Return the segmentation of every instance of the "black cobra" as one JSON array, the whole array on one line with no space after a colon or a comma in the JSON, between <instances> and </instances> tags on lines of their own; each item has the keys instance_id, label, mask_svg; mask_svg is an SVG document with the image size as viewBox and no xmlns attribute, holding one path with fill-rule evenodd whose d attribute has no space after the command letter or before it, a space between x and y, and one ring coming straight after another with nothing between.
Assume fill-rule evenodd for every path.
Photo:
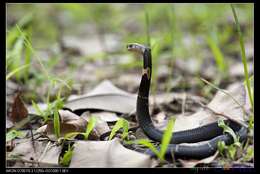
<instances>
[{"instance_id":1,"label":"black cobra","mask_svg":"<svg viewBox=\"0 0 260 174\"><path fill-rule=\"evenodd\" d=\"M193 129L183 131L175 132L173 134L169 145L166 154L169 158L173 152L175 156L187 157L196 158L203 158L214 154L217 149L217 145L218 141L223 141L227 144L231 144L233 142L233 138L228 134L223 134L223 129L218 126L217 122L210 124ZM152 69L152 63L151 48L136 43L132 43L127 45L128 50L142 55L143 59L143 72L138 94L136 110L138 122L144 133L152 140L161 142L163 132L155 128L152 122L149 112L149 92L151 79ZM232 121L228 120L224 122L229 125L239 136L241 141L245 140L247 135L247 128L243 127ZM183 143L195 143L200 141L201 143L195 145L189 144L180 144ZM148 150L147 153L154 156L152 151ZM206 141L202 142L201 141Z\"/></svg>"}]
</instances>

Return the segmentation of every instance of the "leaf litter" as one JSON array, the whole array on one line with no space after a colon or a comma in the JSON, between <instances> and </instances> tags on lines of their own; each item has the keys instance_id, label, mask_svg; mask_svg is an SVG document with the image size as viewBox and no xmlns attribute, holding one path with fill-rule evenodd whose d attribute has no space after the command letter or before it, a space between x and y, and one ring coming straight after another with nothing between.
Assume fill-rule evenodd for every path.
<instances>
[{"instance_id":1,"label":"leaf litter","mask_svg":"<svg viewBox=\"0 0 260 174\"><path fill-rule=\"evenodd\" d=\"M95 141L75 141L70 167L147 167L156 166L156 160L151 160L150 157L144 154L128 149L121 145L121 144L117 137L110 141L98 141L99 137L110 130L108 123L117 121L120 118L114 113L128 113L134 110L135 98L135 94L128 93L116 87L110 81L103 81L103 82L87 94L78 97L70 100L66 106L75 110L79 108L87 110L79 116L68 110L59 110L61 133L63 137L66 133L75 132L84 132L91 116L96 117L97 123L91 133L90 139L97 141ZM202 107L199 111L190 115L177 114L175 122L174 131L178 131L190 129L217 121L219 116L217 116L208 111L208 109ZM207 106L216 112L232 116L235 119L239 121L245 121L242 108L235 103L233 99L219 91ZM24 155L24 160L29 160L32 156L37 157L38 162L42 162L42 166L46 163L50 165L58 165L58 158L53 158L53 155L57 157L60 152L61 147L50 150L43 156L43 150L38 150L39 154L35 155L32 151L27 154L26 148L20 152L20 146L25 146L32 148L31 146L32 142L29 139L28 142L22 145L16 146L12 152L12 154ZM246 103L246 93L243 85L237 83L230 86L227 90L243 107ZM183 94L173 93L169 95L157 95L155 101L151 100L151 103L158 105L172 101L175 99L183 99ZM157 115L153 116L154 123L157 128L164 130L165 125L167 125L167 114L163 112L159 112ZM44 125L36 131L39 132L45 132L50 139L57 141L54 135L53 124L50 120L47 125ZM202 163L209 163L215 159L216 155L198 161L194 160L189 161L181 160L183 166L190 167ZM108 102L103 99L107 97L110 99L115 97L117 94L121 100L115 100L115 103L111 102L111 107L108 109L104 103ZM84 103L94 101L91 105L96 105L95 101L101 100L98 108L100 112L87 111L94 108L89 104ZM202 97L190 96L191 100L206 102ZM122 108L113 107L113 105L118 105L118 101L119 103L126 106ZM127 101L121 99L131 96L132 100ZM78 107L74 103L76 100L77 105L80 100L83 104ZM97 96L97 100L92 100L91 96ZM44 148L41 143L38 148ZM106 156L100 160L100 155ZM136 135L139 139L141 135ZM143 133L142 137L146 137ZM51 161L48 159L56 159Z\"/></svg>"},{"instance_id":2,"label":"leaf litter","mask_svg":"<svg viewBox=\"0 0 260 174\"><path fill-rule=\"evenodd\" d=\"M121 145L119 139L115 138L110 141L78 141L75 143L74 154L71 160L70 167L76 168L81 167L104 167L111 168L115 167L119 168L140 167L146 168L149 167L153 167L157 164L156 160L152 159L147 155L128 149Z\"/></svg>"},{"instance_id":3,"label":"leaf litter","mask_svg":"<svg viewBox=\"0 0 260 174\"><path fill-rule=\"evenodd\" d=\"M76 110L85 109L83 110L90 109L96 109L120 113L129 113L133 110L135 109L136 96L132 94L126 92L114 86L111 82L107 81L103 81L103 82L91 91L90 92L86 94L70 100L65 104L65 107L70 109L74 111Z\"/></svg>"}]
</instances>

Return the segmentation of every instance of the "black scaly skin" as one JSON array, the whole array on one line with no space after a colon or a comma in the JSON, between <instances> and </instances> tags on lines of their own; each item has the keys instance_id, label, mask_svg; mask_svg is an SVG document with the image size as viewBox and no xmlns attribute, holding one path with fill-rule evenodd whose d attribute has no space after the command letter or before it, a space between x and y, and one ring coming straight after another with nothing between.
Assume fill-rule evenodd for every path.
<instances>
[{"instance_id":1,"label":"black scaly skin","mask_svg":"<svg viewBox=\"0 0 260 174\"><path fill-rule=\"evenodd\" d=\"M227 144L231 144L233 142L233 138L227 134L223 134L223 129L219 127L217 123L213 123L193 129L183 131L175 132L173 134L170 143L165 156L171 156L173 150L174 155L177 156L196 158L203 158L211 155L215 153L217 149L217 141L223 141ZM140 126L144 132L150 139L161 142L163 132L155 128L152 122L149 112L149 92L151 79L152 69L152 64L151 51L149 47L145 47L143 54L143 73L139 89L137 101L137 118ZM247 129L241 126L234 122L227 120L229 121L225 121L233 130L237 132L242 142L247 136ZM185 145L179 143L193 143L203 141L207 141L205 140L210 140L200 145ZM147 153L153 156L154 155L152 151L148 150Z\"/></svg>"}]
</instances>

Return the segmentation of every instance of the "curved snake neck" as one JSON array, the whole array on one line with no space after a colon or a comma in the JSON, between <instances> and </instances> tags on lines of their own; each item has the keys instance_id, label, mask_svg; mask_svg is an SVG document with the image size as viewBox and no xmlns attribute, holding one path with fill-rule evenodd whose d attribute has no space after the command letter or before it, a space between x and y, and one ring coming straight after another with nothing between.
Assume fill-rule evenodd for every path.
<instances>
[{"instance_id":1,"label":"curved snake neck","mask_svg":"<svg viewBox=\"0 0 260 174\"><path fill-rule=\"evenodd\" d=\"M170 142L171 144L167 151L168 156L172 150L175 152L175 155L195 157L195 158L199 158L208 156L215 152L217 148L217 141L224 141L229 144L233 141L231 136L226 134L223 135L223 130L219 127L217 123L213 123L193 129L178 132L174 132ZM140 126L144 132L150 139L161 142L163 134L163 132L155 128L151 119L149 111L149 93L151 80L152 70L152 60L151 49L147 47L142 46L139 53L141 53L143 58L143 71L141 81L139 88L136 108L137 118ZM247 130L236 123L231 121L226 121L229 126L236 131L238 131L241 140L245 139ZM180 145L176 144L183 143L193 143L203 141L210 140L208 143L194 147L190 146ZM152 154L152 151L147 152ZM137 47L140 46L138 43Z\"/></svg>"}]
</instances>

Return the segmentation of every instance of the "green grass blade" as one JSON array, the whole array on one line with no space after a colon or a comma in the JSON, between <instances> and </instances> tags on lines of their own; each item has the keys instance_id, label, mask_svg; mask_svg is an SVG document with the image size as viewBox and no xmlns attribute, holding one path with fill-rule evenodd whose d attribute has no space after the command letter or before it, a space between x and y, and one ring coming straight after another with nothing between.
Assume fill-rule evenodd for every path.
<instances>
[{"instance_id":1,"label":"green grass blade","mask_svg":"<svg viewBox=\"0 0 260 174\"><path fill-rule=\"evenodd\" d=\"M228 133L233 137L234 143L239 142L238 139L237 135L235 133L230 127L225 124L223 119L219 119L218 122L218 126L222 128L224 133Z\"/></svg>"},{"instance_id":2,"label":"green grass blade","mask_svg":"<svg viewBox=\"0 0 260 174\"><path fill-rule=\"evenodd\" d=\"M124 120L123 123L123 130L122 139L125 139L128 135L129 124L127 120Z\"/></svg>"},{"instance_id":3,"label":"green grass blade","mask_svg":"<svg viewBox=\"0 0 260 174\"><path fill-rule=\"evenodd\" d=\"M60 136L60 121L59 114L57 109L55 109L54 112L54 131L57 138L61 137Z\"/></svg>"},{"instance_id":4,"label":"green grass blade","mask_svg":"<svg viewBox=\"0 0 260 174\"><path fill-rule=\"evenodd\" d=\"M122 128L123 124L122 121L124 120L120 119L119 119L114 126L110 134L109 139L109 140L113 140L112 139L115 135L116 132L121 128Z\"/></svg>"},{"instance_id":5,"label":"green grass blade","mask_svg":"<svg viewBox=\"0 0 260 174\"><path fill-rule=\"evenodd\" d=\"M232 161L233 160L235 159L236 152L237 154L237 148L233 145L228 146L228 147L227 151L228 149L228 153L229 159L230 157Z\"/></svg>"},{"instance_id":6,"label":"green grass blade","mask_svg":"<svg viewBox=\"0 0 260 174\"><path fill-rule=\"evenodd\" d=\"M88 139L88 137L91 132L94 128L96 124L96 117L92 116L91 117L87 125L85 136L85 139Z\"/></svg>"},{"instance_id":7,"label":"green grass blade","mask_svg":"<svg viewBox=\"0 0 260 174\"><path fill-rule=\"evenodd\" d=\"M223 157L225 149L227 149L227 147L224 141L220 141L217 143L217 147L219 152Z\"/></svg>"},{"instance_id":8,"label":"green grass blade","mask_svg":"<svg viewBox=\"0 0 260 174\"><path fill-rule=\"evenodd\" d=\"M164 159L165 154L167 150L169 144L172 136L172 131L174 126L175 120L174 118L171 118L168 123L163 135L162 140L160 152L160 158L163 159Z\"/></svg>"},{"instance_id":9,"label":"green grass blade","mask_svg":"<svg viewBox=\"0 0 260 174\"><path fill-rule=\"evenodd\" d=\"M6 40L7 49L8 48L10 48L19 36L19 33L15 27L12 27L9 31L8 29L8 34ZM18 25L22 28L26 27L32 20L33 15L31 14L29 14L25 16L18 21Z\"/></svg>"},{"instance_id":10,"label":"green grass blade","mask_svg":"<svg viewBox=\"0 0 260 174\"><path fill-rule=\"evenodd\" d=\"M25 64L29 64L31 61L32 54L31 50L27 47L25 47ZM30 67L26 68L24 73L25 81L27 81L29 76L29 72L30 68L28 68ZM31 26L30 26L27 32L27 36L29 41L31 40L32 28Z\"/></svg>"},{"instance_id":11,"label":"green grass blade","mask_svg":"<svg viewBox=\"0 0 260 174\"><path fill-rule=\"evenodd\" d=\"M38 56L35 52L35 51L32 46L31 42L25 37L26 35L21 29L18 24L17 26L16 24L16 27L20 35L23 37L25 46L30 49L31 53L35 55L35 57L42 68L43 71L48 79L50 78L49 74L46 68L39 57Z\"/></svg>"},{"instance_id":12,"label":"green grass blade","mask_svg":"<svg viewBox=\"0 0 260 174\"><path fill-rule=\"evenodd\" d=\"M243 157L243 161L249 161L253 159L254 157L254 151L253 147L248 147L246 151L246 155Z\"/></svg>"},{"instance_id":13,"label":"green grass blade","mask_svg":"<svg viewBox=\"0 0 260 174\"><path fill-rule=\"evenodd\" d=\"M73 153L73 146L72 148L69 144L68 149L65 153L63 157L60 162L61 165L64 166L69 166Z\"/></svg>"},{"instance_id":14,"label":"green grass blade","mask_svg":"<svg viewBox=\"0 0 260 174\"><path fill-rule=\"evenodd\" d=\"M254 105L253 96L251 91L249 79L249 75L247 66L247 62L246 58L245 49L243 38L242 32L241 31L239 22L237 16L236 11L232 3L231 6L231 7L235 21L236 25L236 27L239 39L241 51L242 60L244 67L244 72L246 83L247 88L250 101L252 109L254 109Z\"/></svg>"},{"instance_id":15,"label":"green grass blade","mask_svg":"<svg viewBox=\"0 0 260 174\"><path fill-rule=\"evenodd\" d=\"M13 28L7 32L8 34L6 40L6 45L9 50L10 48L18 37L19 35L18 31L14 28Z\"/></svg>"},{"instance_id":16,"label":"green grass blade","mask_svg":"<svg viewBox=\"0 0 260 174\"><path fill-rule=\"evenodd\" d=\"M145 139L140 139L133 141L129 141L126 143L130 144L134 143L136 144L143 145L149 148L159 159L163 161L165 160L164 157L166 152L172 136L172 132L174 125L175 119L171 118L168 123L163 136L160 151L158 151L156 147L149 141L151 140Z\"/></svg>"},{"instance_id":17,"label":"green grass blade","mask_svg":"<svg viewBox=\"0 0 260 174\"><path fill-rule=\"evenodd\" d=\"M64 80L61 79L57 77L50 77L51 79L57 81L61 83L69 89L71 90L71 88L68 83Z\"/></svg>"},{"instance_id":18,"label":"green grass blade","mask_svg":"<svg viewBox=\"0 0 260 174\"><path fill-rule=\"evenodd\" d=\"M150 22L148 10L148 5L145 5L145 9L144 7L145 13L145 24L146 34L147 44L150 48L151 44L150 29Z\"/></svg>"},{"instance_id":19,"label":"green grass blade","mask_svg":"<svg viewBox=\"0 0 260 174\"><path fill-rule=\"evenodd\" d=\"M36 104L32 99L32 105L35 110L36 110L37 114L42 116L45 114L43 112L38 105L39 104Z\"/></svg>"},{"instance_id":20,"label":"green grass blade","mask_svg":"<svg viewBox=\"0 0 260 174\"><path fill-rule=\"evenodd\" d=\"M12 76L20 71L21 71L27 68L30 64L25 64L27 65L23 65L15 69L11 72L6 75L6 80L10 79Z\"/></svg>"},{"instance_id":21,"label":"green grass blade","mask_svg":"<svg viewBox=\"0 0 260 174\"><path fill-rule=\"evenodd\" d=\"M117 131L122 128L124 129L123 136L124 139L127 135L128 133L128 123L127 120L126 120L122 118L120 118L116 123L113 128L110 134L109 139L110 140L114 137ZM126 121L127 123L125 123Z\"/></svg>"},{"instance_id":22,"label":"green grass blade","mask_svg":"<svg viewBox=\"0 0 260 174\"><path fill-rule=\"evenodd\" d=\"M21 137L25 136L25 133L20 131L14 130L10 130L6 135L6 142L10 141L16 138L17 137Z\"/></svg>"},{"instance_id":23,"label":"green grass blade","mask_svg":"<svg viewBox=\"0 0 260 174\"><path fill-rule=\"evenodd\" d=\"M223 73L222 72L226 73L225 72L227 71L227 67L225 62L224 57L220 49L217 44L212 37L207 37L206 39L209 46L215 59L219 72Z\"/></svg>"},{"instance_id":24,"label":"green grass blade","mask_svg":"<svg viewBox=\"0 0 260 174\"><path fill-rule=\"evenodd\" d=\"M161 157L160 153L157 149L150 141L151 140L145 139L139 139L137 140L131 142L131 141L129 142L133 143L145 146L149 148L155 155L156 153L156 156L162 160L165 160L162 158Z\"/></svg>"},{"instance_id":25,"label":"green grass blade","mask_svg":"<svg viewBox=\"0 0 260 174\"><path fill-rule=\"evenodd\" d=\"M64 139L69 139L76 136L76 135L81 134L83 133L79 132L71 132L66 134L65 133Z\"/></svg>"},{"instance_id":26,"label":"green grass blade","mask_svg":"<svg viewBox=\"0 0 260 174\"><path fill-rule=\"evenodd\" d=\"M12 61L10 65L10 70L12 71L20 67L21 65L22 54L23 48L24 39L21 37L19 37L16 41L10 55L11 55L9 58L9 61L11 57ZM16 74L15 74L17 79L20 79L21 76L18 70Z\"/></svg>"}]
</instances>

